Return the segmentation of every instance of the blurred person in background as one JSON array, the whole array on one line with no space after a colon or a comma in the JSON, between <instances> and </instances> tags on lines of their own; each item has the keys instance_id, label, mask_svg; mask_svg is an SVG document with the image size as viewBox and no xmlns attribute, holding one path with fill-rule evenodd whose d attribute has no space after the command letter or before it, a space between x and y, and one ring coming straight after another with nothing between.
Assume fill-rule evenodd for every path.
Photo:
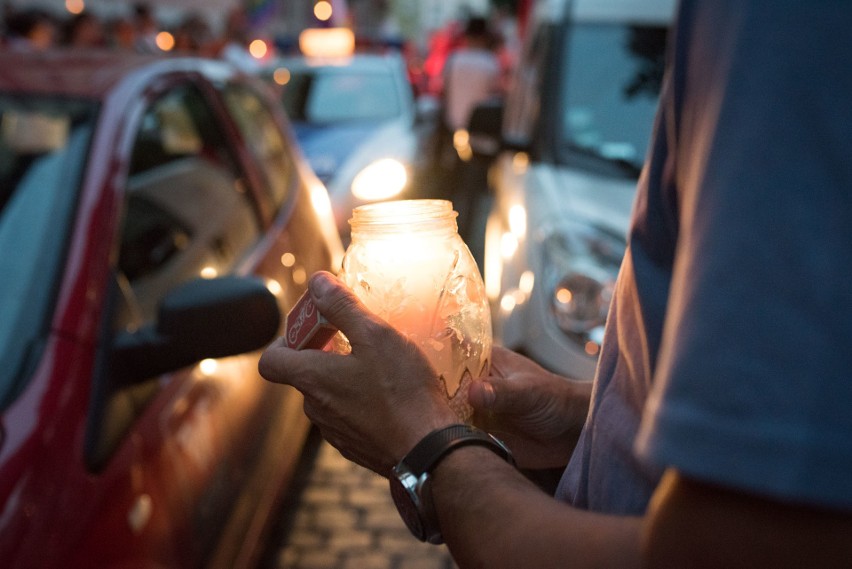
<instances>
[{"instance_id":1,"label":"blurred person in background","mask_svg":"<svg viewBox=\"0 0 852 569\"><path fill-rule=\"evenodd\" d=\"M106 39L102 22L94 15L90 12L86 11L79 14L72 16L64 25L62 45L72 48L96 48L106 46Z\"/></svg>"},{"instance_id":2,"label":"blurred person in background","mask_svg":"<svg viewBox=\"0 0 852 569\"><path fill-rule=\"evenodd\" d=\"M56 45L59 31L57 22L45 11L38 9L26 9L21 11L8 13L6 20L6 47L15 50L30 50L41 51L46 50Z\"/></svg>"},{"instance_id":3,"label":"blurred person in background","mask_svg":"<svg viewBox=\"0 0 852 569\"><path fill-rule=\"evenodd\" d=\"M249 23L245 11L239 6L230 11L227 17L223 37L219 45L213 47L214 54L220 58L231 63L246 72L254 73L260 70L261 64L251 54L248 49L249 37Z\"/></svg>"},{"instance_id":4,"label":"blurred person in background","mask_svg":"<svg viewBox=\"0 0 852 569\"><path fill-rule=\"evenodd\" d=\"M123 51L132 52L136 50L137 44L137 36L135 27L130 19L118 17L112 20L106 25L107 44L111 47Z\"/></svg>"},{"instance_id":5,"label":"blurred person in background","mask_svg":"<svg viewBox=\"0 0 852 569\"><path fill-rule=\"evenodd\" d=\"M451 53L443 66L442 121L445 132L451 134L458 130L467 128L471 112L477 104L501 92L502 68L497 55L494 50L495 39L484 17L471 17L466 25L463 45Z\"/></svg>"},{"instance_id":6,"label":"blurred person in background","mask_svg":"<svg viewBox=\"0 0 852 569\"><path fill-rule=\"evenodd\" d=\"M212 36L210 28L204 18L198 14L189 13L181 22L174 31L174 36L175 40L174 51L177 54L210 55L212 48Z\"/></svg>"},{"instance_id":7,"label":"blurred person in background","mask_svg":"<svg viewBox=\"0 0 852 569\"><path fill-rule=\"evenodd\" d=\"M423 72L424 76L421 88L423 92L436 97L440 97L443 86L442 69L447 57L462 45L463 37L463 30L460 21L452 20L443 27L432 32L429 36L427 54L423 63Z\"/></svg>"},{"instance_id":8,"label":"blurred person in background","mask_svg":"<svg viewBox=\"0 0 852 569\"><path fill-rule=\"evenodd\" d=\"M136 51L143 53L159 53L160 51L156 42L157 35L161 29L155 17L151 6L146 3L136 3L133 8L133 24L135 28L136 42Z\"/></svg>"},{"instance_id":9,"label":"blurred person in background","mask_svg":"<svg viewBox=\"0 0 852 569\"><path fill-rule=\"evenodd\" d=\"M469 19L465 27L462 45L449 54L442 68L442 87L439 123L434 133L433 162L433 188L431 194L451 200L459 216L457 220L460 234L466 239L476 196L483 188L477 187L456 149L455 137L457 132L467 130L471 113L476 106L489 98L502 93L503 81L503 67L496 51L499 41L484 17L473 16Z\"/></svg>"}]
</instances>

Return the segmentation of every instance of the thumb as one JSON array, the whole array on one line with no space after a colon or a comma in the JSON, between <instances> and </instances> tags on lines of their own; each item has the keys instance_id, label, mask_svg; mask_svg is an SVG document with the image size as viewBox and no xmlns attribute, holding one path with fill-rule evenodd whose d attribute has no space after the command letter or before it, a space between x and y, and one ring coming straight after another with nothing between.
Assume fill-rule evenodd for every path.
<instances>
[{"instance_id":1,"label":"thumb","mask_svg":"<svg viewBox=\"0 0 852 569\"><path fill-rule=\"evenodd\" d=\"M502 414L515 414L528 412L532 404L528 391L515 382L505 378L492 376L486 379L472 382L468 393L469 402L475 411Z\"/></svg>"},{"instance_id":2,"label":"thumb","mask_svg":"<svg viewBox=\"0 0 852 569\"><path fill-rule=\"evenodd\" d=\"M490 381L484 379L472 382L469 388L468 397L468 401L475 411L484 412L493 411L495 406L497 397L495 389Z\"/></svg>"},{"instance_id":3,"label":"thumb","mask_svg":"<svg viewBox=\"0 0 852 569\"><path fill-rule=\"evenodd\" d=\"M324 271L320 271L311 276L309 283L311 297L319 312L324 317L334 326L346 335L350 342L357 343L363 335L364 326L366 322L378 319L342 281L331 273Z\"/></svg>"}]
</instances>

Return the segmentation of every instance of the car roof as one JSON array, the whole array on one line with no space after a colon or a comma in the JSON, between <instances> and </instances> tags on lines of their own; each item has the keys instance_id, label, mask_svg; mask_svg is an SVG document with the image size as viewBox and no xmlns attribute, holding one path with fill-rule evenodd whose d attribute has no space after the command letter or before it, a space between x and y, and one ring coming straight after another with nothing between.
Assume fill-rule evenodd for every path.
<instances>
[{"instance_id":1,"label":"car roof","mask_svg":"<svg viewBox=\"0 0 852 569\"><path fill-rule=\"evenodd\" d=\"M398 54L389 53L385 54L363 53L356 53L352 55L336 58L315 58L303 56L283 56L277 59L271 66L272 68L284 66L292 70L319 68L339 69L349 71L354 70L364 72L386 72L390 69L398 69L402 60Z\"/></svg>"},{"instance_id":2,"label":"car roof","mask_svg":"<svg viewBox=\"0 0 852 569\"><path fill-rule=\"evenodd\" d=\"M131 54L108 50L57 50L44 52L31 52L0 51L0 91L38 94L96 99L103 99L122 81L134 74L159 74L177 71L201 71L216 67L219 62L197 60L164 56Z\"/></svg>"},{"instance_id":3,"label":"car roof","mask_svg":"<svg viewBox=\"0 0 852 569\"><path fill-rule=\"evenodd\" d=\"M592 22L638 23L642 22L668 24L676 8L676 0L540 0L536 3L533 19L548 22L558 22L569 16L576 20Z\"/></svg>"}]
</instances>

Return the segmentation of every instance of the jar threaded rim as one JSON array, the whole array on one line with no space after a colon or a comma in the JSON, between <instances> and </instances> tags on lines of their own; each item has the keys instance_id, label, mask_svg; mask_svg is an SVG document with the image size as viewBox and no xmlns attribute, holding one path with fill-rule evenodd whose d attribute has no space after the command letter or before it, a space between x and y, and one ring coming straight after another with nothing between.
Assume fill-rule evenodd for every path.
<instances>
[{"instance_id":1,"label":"jar threaded rim","mask_svg":"<svg viewBox=\"0 0 852 569\"><path fill-rule=\"evenodd\" d=\"M421 230L431 229L450 229L457 232L456 218L458 214L453 208L452 203L448 200L434 199L409 199L374 203L362 205L354 208L349 223L353 233L364 231L408 231L414 228Z\"/></svg>"}]
</instances>

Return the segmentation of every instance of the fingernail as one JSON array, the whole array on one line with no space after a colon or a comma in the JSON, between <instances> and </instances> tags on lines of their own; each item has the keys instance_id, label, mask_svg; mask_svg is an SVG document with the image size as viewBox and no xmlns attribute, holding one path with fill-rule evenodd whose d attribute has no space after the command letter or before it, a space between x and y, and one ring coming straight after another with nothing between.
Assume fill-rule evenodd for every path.
<instances>
[{"instance_id":1,"label":"fingernail","mask_svg":"<svg viewBox=\"0 0 852 569\"><path fill-rule=\"evenodd\" d=\"M309 283L310 290L314 297L321 297L327 294L331 289L331 283L328 277L325 275L320 274L313 277Z\"/></svg>"},{"instance_id":2,"label":"fingernail","mask_svg":"<svg viewBox=\"0 0 852 569\"><path fill-rule=\"evenodd\" d=\"M482 403L485 408L491 408L496 400L496 393L494 389L493 385L487 382L482 382L481 386L482 390Z\"/></svg>"}]
</instances>

